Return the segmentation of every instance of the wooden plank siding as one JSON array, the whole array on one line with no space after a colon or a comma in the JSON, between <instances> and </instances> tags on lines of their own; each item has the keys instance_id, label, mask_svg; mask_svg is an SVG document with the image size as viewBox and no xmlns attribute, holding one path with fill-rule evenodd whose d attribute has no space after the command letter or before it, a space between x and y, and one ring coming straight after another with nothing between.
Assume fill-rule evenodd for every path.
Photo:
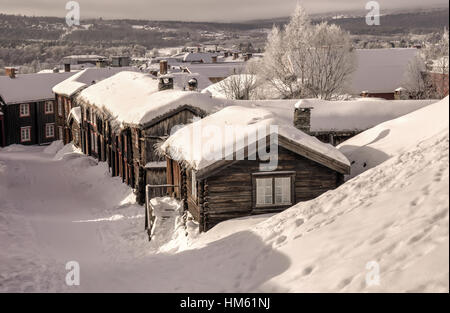
<instances>
[{"instance_id":1,"label":"wooden plank siding","mask_svg":"<svg viewBox=\"0 0 450 313\"><path fill-rule=\"evenodd\" d=\"M237 161L211 176L197 181L197 198L192 197L191 170L186 171L186 196L187 208L196 220L200 222L200 229L206 231L218 223L228 219L257 214L281 211L301 201L305 201L315 198L327 191L337 187L343 182L343 174L331 169L280 146L278 157L278 166L275 172L266 172L264 174L280 176L292 175L293 179L292 194L292 204L279 206L272 205L259 208L255 206L255 189L254 174L259 172L260 160L245 160Z\"/></svg>"},{"instance_id":2,"label":"wooden plank siding","mask_svg":"<svg viewBox=\"0 0 450 313\"><path fill-rule=\"evenodd\" d=\"M57 129L55 125L55 133L53 137L47 138L45 134L45 130L46 124L54 124L55 122L55 113L45 113L45 101L40 101L38 102L25 102L29 104L30 112L29 116L23 117L20 116L20 103L5 105L3 109L4 117L4 129L5 145L17 144L30 145L37 145L48 144L57 139ZM21 127L31 127L31 140L26 142L21 142ZM50 99L53 105L55 109L54 101Z\"/></svg>"},{"instance_id":3,"label":"wooden plank siding","mask_svg":"<svg viewBox=\"0 0 450 313\"><path fill-rule=\"evenodd\" d=\"M81 108L82 123L81 128L81 144L84 153L92 156L101 161L107 161L112 176L120 176L123 182L134 188L137 202L141 204L145 203L145 188L146 184L163 185L167 183L165 168L145 168L147 163L165 161L165 157L158 153L156 146L168 137L175 126L188 124L196 117L203 117L207 114L202 111L188 105L184 105L163 115L154 118L151 122L144 125L122 124L123 128L112 130L110 117L104 114L94 106L87 103L77 103ZM98 140L97 144L99 148L97 153L93 150L92 133L96 134ZM89 121L90 112L95 113L96 122ZM166 192L160 192L154 196L166 195Z\"/></svg>"}]
</instances>

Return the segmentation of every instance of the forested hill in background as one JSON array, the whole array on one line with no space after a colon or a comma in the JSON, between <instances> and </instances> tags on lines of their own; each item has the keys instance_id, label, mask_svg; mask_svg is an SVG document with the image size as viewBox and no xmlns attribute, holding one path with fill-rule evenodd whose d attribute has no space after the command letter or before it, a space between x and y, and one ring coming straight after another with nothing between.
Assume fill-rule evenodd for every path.
<instances>
[{"instance_id":1,"label":"forested hill in background","mask_svg":"<svg viewBox=\"0 0 450 313\"><path fill-rule=\"evenodd\" d=\"M444 8L403 13L393 13L382 15L380 19L380 25L375 27L367 25L365 21L365 13L341 14L336 14L325 16L312 16L314 22L326 21L340 26L352 34L359 35L365 34L368 35L379 35L384 36L389 35L410 33L421 34L428 33L441 30L445 27L449 28L449 7ZM249 22L249 25L258 25L258 27L267 28L273 25L281 26L287 23L289 19L287 16L286 18L281 18L266 20L257 20Z\"/></svg>"},{"instance_id":2,"label":"forested hill in background","mask_svg":"<svg viewBox=\"0 0 450 313\"><path fill-rule=\"evenodd\" d=\"M74 54L98 54L107 56L123 54L138 57L153 55L160 48L195 46L203 44L217 44L227 47L251 44L255 51L263 51L269 30L274 25L284 25L289 18L283 18L235 23L129 20L81 19L81 26L67 27L65 18L49 17L31 17L0 14L0 76L5 66L20 66L20 73L34 72L54 67L64 56ZM312 16L314 22L326 21L339 25L350 32L356 48L371 48L390 47L392 42L400 42L404 45L420 42L433 42L434 35L449 26L449 14L448 7L406 12L391 12L381 16L381 26L368 26L365 22L365 12L319 15Z\"/></svg>"},{"instance_id":3,"label":"forested hill in background","mask_svg":"<svg viewBox=\"0 0 450 313\"><path fill-rule=\"evenodd\" d=\"M146 47L164 46L168 44L178 45L190 40L201 40L201 32L218 32L223 31L229 33L251 31L257 29L270 28L274 25L281 25L287 22L289 18L282 18L235 23L186 22L178 21L119 20L82 20L82 26L69 31L64 18L48 17L31 17L0 14L0 39L5 40L61 40L87 42L91 41L128 42L138 41ZM416 12L381 15L381 25L375 27L366 25L364 15L356 16L348 15L330 16L318 16L312 18L316 21L327 21L338 25L354 34L387 35L406 33L422 34L440 30L449 26L449 12L447 8Z\"/></svg>"}]
</instances>

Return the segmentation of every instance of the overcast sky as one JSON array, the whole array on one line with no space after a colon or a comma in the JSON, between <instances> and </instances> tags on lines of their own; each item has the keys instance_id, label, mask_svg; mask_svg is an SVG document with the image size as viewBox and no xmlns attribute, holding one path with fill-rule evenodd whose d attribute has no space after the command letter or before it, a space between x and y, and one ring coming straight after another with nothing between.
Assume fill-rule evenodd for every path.
<instances>
[{"instance_id":1,"label":"overcast sky","mask_svg":"<svg viewBox=\"0 0 450 313\"><path fill-rule=\"evenodd\" d=\"M298 0L78 0L81 11L81 19L94 17L143 19L205 21L234 21L287 16L292 12ZM44 16L54 16L65 17L66 13L65 6L68 0L0 0L0 12L5 13ZM310 14L350 10L364 10L367 0L299 0ZM448 4L448 0L379 0L381 10L386 9L410 8L414 6Z\"/></svg>"}]
</instances>

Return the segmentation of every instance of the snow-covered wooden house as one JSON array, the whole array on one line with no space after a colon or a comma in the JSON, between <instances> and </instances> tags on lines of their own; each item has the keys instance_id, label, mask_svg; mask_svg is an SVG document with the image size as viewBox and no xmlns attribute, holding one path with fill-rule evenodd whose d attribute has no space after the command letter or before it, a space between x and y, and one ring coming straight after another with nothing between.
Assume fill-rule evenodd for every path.
<instances>
[{"instance_id":1,"label":"snow-covered wooden house","mask_svg":"<svg viewBox=\"0 0 450 313\"><path fill-rule=\"evenodd\" d=\"M294 104L294 125L300 130L318 138L323 142L337 145L361 132L366 130L386 121L396 118L414 111L438 101L439 100L394 100L372 99L361 99L349 101L330 101L315 99L303 99Z\"/></svg>"},{"instance_id":2,"label":"snow-covered wooden house","mask_svg":"<svg viewBox=\"0 0 450 313\"><path fill-rule=\"evenodd\" d=\"M55 101L57 105L55 117L55 125L61 135L61 138L64 142L66 144L71 141L74 135L70 133L71 127L67 124L68 118L72 108L76 106L74 99L82 90L104 79L112 76L121 71L136 71L138 70L131 67L116 67L100 68L94 67L83 70L54 86L52 90L55 94Z\"/></svg>"},{"instance_id":3,"label":"snow-covered wooden house","mask_svg":"<svg viewBox=\"0 0 450 313\"><path fill-rule=\"evenodd\" d=\"M46 144L58 139L60 139L58 129L55 124L55 97L52 91L53 86L70 77L73 73L49 73L27 74L16 74L16 68L6 68L6 76L0 77L0 112L3 112L4 119L2 125L2 137L5 137L0 141L3 145L18 144L30 145L39 144Z\"/></svg>"},{"instance_id":4,"label":"snow-covered wooden house","mask_svg":"<svg viewBox=\"0 0 450 313\"><path fill-rule=\"evenodd\" d=\"M198 222L202 231L206 231L218 223L227 219L256 214L281 211L299 202L314 198L329 190L338 187L343 181L344 175L350 173L350 164L344 155L331 145L323 143L292 126L292 121L275 106L263 104L229 106L187 126L170 136L159 149L167 158L167 183L174 186L169 189L173 196L183 201L184 205Z\"/></svg>"},{"instance_id":5,"label":"snow-covered wooden house","mask_svg":"<svg viewBox=\"0 0 450 313\"><path fill-rule=\"evenodd\" d=\"M151 75L133 72L123 71L83 90L76 99L81 108L81 145L84 152L108 163L114 176L121 176L124 182L135 188L138 201L142 203L145 198L145 184L161 185L166 183L166 164L163 157L158 154L155 146L168 137L175 128L190 123L193 119L202 117L215 110L216 102L208 96L197 92L174 90L172 81L166 76L156 78Z\"/></svg>"}]
</instances>

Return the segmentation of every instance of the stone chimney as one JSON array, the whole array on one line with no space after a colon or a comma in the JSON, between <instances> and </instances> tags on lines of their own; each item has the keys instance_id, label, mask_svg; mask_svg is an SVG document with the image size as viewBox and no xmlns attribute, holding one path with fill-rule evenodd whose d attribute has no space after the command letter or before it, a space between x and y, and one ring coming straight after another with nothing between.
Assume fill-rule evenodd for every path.
<instances>
[{"instance_id":1,"label":"stone chimney","mask_svg":"<svg viewBox=\"0 0 450 313\"><path fill-rule=\"evenodd\" d=\"M70 72L71 70L71 64L69 63L65 63L64 66L64 72Z\"/></svg>"},{"instance_id":2,"label":"stone chimney","mask_svg":"<svg viewBox=\"0 0 450 313\"><path fill-rule=\"evenodd\" d=\"M160 75L166 75L168 72L168 61L166 60L161 60L160 63Z\"/></svg>"},{"instance_id":3,"label":"stone chimney","mask_svg":"<svg viewBox=\"0 0 450 313\"><path fill-rule=\"evenodd\" d=\"M212 63L217 63L217 61L218 57L215 55L211 57L212 61Z\"/></svg>"},{"instance_id":4,"label":"stone chimney","mask_svg":"<svg viewBox=\"0 0 450 313\"><path fill-rule=\"evenodd\" d=\"M6 67L5 70L5 74L11 78L12 79L14 79L16 76L16 68L12 67Z\"/></svg>"},{"instance_id":5,"label":"stone chimney","mask_svg":"<svg viewBox=\"0 0 450 313\"><path fill-rule=\"evenodd\" d=\"M311 123L311 113L312 107L298 107L300 108L295 108L294 115L294 126L298 129L308 134L310 133Z\"/></svg>"}]
</instances>

